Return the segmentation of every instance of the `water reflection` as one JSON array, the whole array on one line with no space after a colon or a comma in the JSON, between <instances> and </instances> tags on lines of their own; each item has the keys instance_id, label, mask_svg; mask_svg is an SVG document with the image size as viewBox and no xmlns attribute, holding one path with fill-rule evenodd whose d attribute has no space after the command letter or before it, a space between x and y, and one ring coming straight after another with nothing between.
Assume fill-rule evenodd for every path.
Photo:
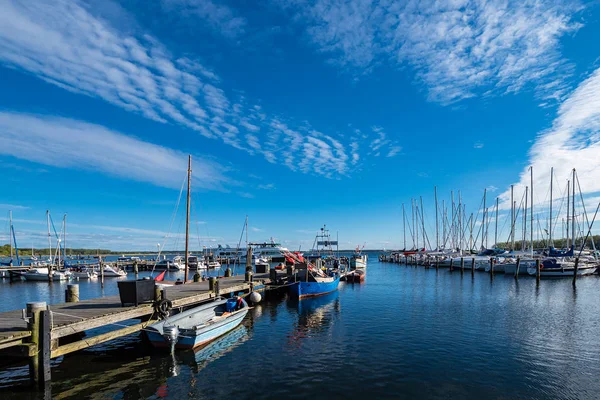
<instances>
[{"instance_id":1,"label":"water reflection","mask_svg":"<svg viewBox=\"0 0 600 400\"><path fill-rule=\"evenodd\" d=\"M326 295L313 298L305 299L299 301L296 299L288 299L287 304L288 309L297 310L298 320L294 323L292 332L288 336L288 344L295 347L300 346L301 340L322 333L330 327L333 320L340 311L339 291L334 292Z\"/></svg>"}]
</instances>

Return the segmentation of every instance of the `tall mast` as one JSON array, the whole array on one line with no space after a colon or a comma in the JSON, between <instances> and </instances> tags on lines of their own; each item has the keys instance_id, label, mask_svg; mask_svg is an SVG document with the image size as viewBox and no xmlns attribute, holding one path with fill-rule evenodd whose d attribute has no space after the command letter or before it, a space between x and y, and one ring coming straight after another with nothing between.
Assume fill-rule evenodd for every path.
<instances>
[{"instance_id":1,"label":"tall mast","mask_svg":"<svg viewBox=\"0 0 600 400\"><path fill-rule=\"evenodd\" d=\"M186 213L186 232L185 255L185 268L184 283L187 283L189 270L189 265L188 261L189 257L189 237L190 203L191 177L191 154L188 157L188 175L187 190Z\"/></svg>"},{"instance_id":2,"label":"tall mast","mask_svg":"<svg viewBox=\"0 0 600 400\"><path fill-rule=\"evenodd\" d=\"M473 213L471 213L469 221L470 221L470 227L469 244L469 252L471 252L473 248Z\"/></svg>"},{"instance_id":3,"label":"tall mast","mask_svg":"<svg viewBox=\"0 0 600 400\"><path fill-rule=\"evenodd\" d=\"M443 232L442 237L444 248L445 250L445 245L447 240L446 235L446 223L447 215L445 203L445 199L443 199L442 202L442 212Z\"/></svg>"},{"instance_id":4,"label":"tall mast","mask_svg":"<svg viewBox=\"0 0 600 400\"><path fill-rule=\"evenodd\" d=\"M48 230L47 237L48 235L49 257L50 263L52 263L52 249L51 240L50 221L50 217L49 210L46 211L47 221L47 232Z\"/></svg>"},{"instance_id":5,"label":"tall mast","mask_svg":"<svg viewBox=\"0 0 600 400\"><path fill-rule=\"evenodd\" d=\"M530 215L531 213L530 219L531 223L530 224L530 236L531 252L530 254L533 258L534 248L534 243L533 239L534 235L534 193L533 170L533 166L530 167L531 176L531 180L530 184L531 188L531 204Z\"/></svg>"},{"instance_id":6,"label":"tall mast","mask_svg":"<svg viewBox=\"0 0 600 400\"><path fill-rule=\"evenodd\" d=\"M65 213L63 217L63 259L66 259L67 254L66 253L67 246L66 237L66 222L67 214Z\"/></svg>"},{"instance_id":7,"label":"tall mast","mask_svg":"<svg viewBox=\"0 0 600 400\"><path fill-rule=\"evenodd\" d=\"M510 233L511 239L511 251L514 251L514 238L515 218L514 195L514 185L511 185L511 235Z\"/></svg>"},{"instance_id":8,"label":"tall mast","mask_svg":"<svg viewBox=\"0 0 600 400\"><path fill-rule=\"evenodd\" d=\"M568 179L567 184L567 208L566 229L566 241L567 249L570 248L569 235L569 226L570 206L570 182Z\"/></svg>"},{"instance_id":9,"label":"tall mast","mask_svg":"<svg viewBox=\"0 0 600 400\"><path fill-rule=\"evenodd\" d=\"M482 218L482 230L481 247L485 249L484 241L484 237L486 233L485 229L486 219L486 202L487 188L485 188L484 191L483 201Z\"/></svg>"},{"instance_id":10,"label":"tall mast","mask_svg":"<svg viewBox=\"0 0 600 400\"><path fill-rule=\"evenodd\" d=\"M248 217L246 214L245 223L245 227L246 243L246 249L248 246Z\"/></svg>"},{"instance_id":11,"label":"tall mast","mask_svg":"<svg viewBox=\"0 0 600 400\"><path fill-rule=\"evenodd\" d=\"M407 251L406 250L406 230L405 232L406 226L405 215L405 211L404 202L402 205L403 224L403 241L404 245L403 250Z\"/></svg>"},{"instance_id":12,"label":"tall mast","mask_svg":"<svg viewBox=\"0 0 600 400\"><path fill-rule=\"evenodd\" d=\"M437 189L435 185L434 187L435 207L435 214L436 234L436 251L439 251L439 232L438 213L438 208Z\"/></svg>"},{"instance_id":13,"label":"tall mast","mask_svg":"<svg viewBox=\"0 0 600 400\"><path fill-rule=\"evenodd\" d=\"M529 188L527 185L525 188L525 197L523 215L523 238L522 242L521 251L525 251L526 239L527 217L527 213L528 195Z\"/></svg>"},{"instance_id":14,"label":"tall mast","mask_svg":"<svg viewBox=\"0 0 600 400\"><path fill-rule=\"evenodd\" d=\"M461 255L462 253L463 248L462 237L461 233L462 231L462 202L461 193L459 189L458 194L458 204L457 219L458 225L457 238L459 245Z\"/></svg>"},{"instance_id":15,"label":"tall mast","mask_svg":"<svg viewBox=\"0 0 600 400\"><path fill-rule=\"evenodd\" d=\"M499 199L497 196L496 200L496 204L495 223L495 241L494 246L497 247L497 243L498 237L497 239L498 233L498 213Z\"/></svg>"},{"instance_id":16,"label":"tall mast","mask_svg":"<svg viewBox=\"0 0 600 400\"><path fill-rule=\"evenodd\" d=\"M573 249L575 246L576 234L575 225L576 227L575 214L575 175L576 171L574 167L572 171L573 176L572 181L572 245Z\"/></svg>"},{"instance_id":17,"label":"tall mast","mask_svg":"<svg viewBox=\"0 0 600 400\"><path fill-rule=\"evenodd\" d=\"M13 234L12 214L12 209L10 212L9 210L9 234L10 252L10 257L12 261L13 255L13 242L11 237Z\"/></svg>"},{"instance_id":18,"label":"tall mast","mask_svg":"<svg viewBox=\"0 0 600 400\"><path fill-rule=\"evenodd\" d=\"M454 194L452 190L451 193L451 223L450 230L451 242L451 246L454 251L455 248L455 218L454 220L455 214Z\"/></svg>"},{"instance_id":19,"label":"tall mast","mask_svg":"<svg viewBox=\"0 0 600 400\"><path fill-rule=\"evenodd\" d=\"M424 218L423 203L422 196L420 196L420 206L421 216L422 232L423 244L423 248L426 249L425 227L424 222Z\"/></svg>"},{"instance_id":20,"label":"tall mast","mask_svg":"<svg viewBox=\"0 0 600 400\"><path fill-rule=\"evenodd\" d=\"M552 216L553 198L553 166L551 169L551 173L550 194L550 213L549 234L549 243L548 241L549 246L553 246L552 235L553 220Z\"/></svg>"}]
</instances>

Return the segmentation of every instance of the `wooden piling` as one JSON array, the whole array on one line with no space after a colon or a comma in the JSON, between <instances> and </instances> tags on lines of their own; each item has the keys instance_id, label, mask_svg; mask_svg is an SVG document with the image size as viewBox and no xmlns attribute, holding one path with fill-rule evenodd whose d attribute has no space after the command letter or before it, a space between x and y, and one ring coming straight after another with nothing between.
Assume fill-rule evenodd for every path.
<instances>
[{"instance_id":1,"label":"wooden piling","mask_svg":"<svg viewBox=\"0 0 600 400\"><path fill-rule=\"evenodd\" d=\"M439 260L440 259L436 258L435 266L436 270L439 270Z\"/></svg>"},{"instance_id":2,"label":"wooden piling","mask_svg":"<svg viewBox=\"0 0 600 400\"><path fill-rule=\"evenodd\" d=\"M77 302L80 300L79 293L79 284L68 284L66 289L65 292L65 302L69 303L73 302Z\"/></svg>"},{"instance_id":3,"label":"wooden piling","mask_svg":"<svg viewBox=\"0 0 600 400\"><path fill-rule=\"evenodd\" d=\"M224 276L227 277L231 277L232 275L232 270L228 267L230 266L228 266L226 270L225 271ZM229 265L229 262L228 264Z\"/></svg>"},{"instance_id":4,"label":"wooden piling","mask_svg":"<svg viewBox=\"0 0 600 400\"><path fill-rule=\"evenodd\" d=\"M579 257L576 257L575 260L574 271L572 284L575 288L576 284L578 271L579 260Z\"/></svg>"},{"instance_id":5,"label":"wooden piling","mask_svg":"<svg viewBox=\"0 0 600 400\"><path fill-rule=\"evenodd\" d=\"M452 273L453 269L453 258L451 258L450 261L449 269Z\"/></svg>"},{"instance_id":6,"label":"wooden piling","mask_svg":"<svg viewBox=\"0 0 600 400\"><path fill-rule=\"evenodd\" d=\"M491 257L489 261L490 263L490 273L492 277L494 273L494 259L492 258Z\"/></svg>"},{"instance_id":7,"label":"wooden piling","mask_svg":"<svg viewBox=\"0 0 600 400\"><path fill-rule=\"evenodd\" d=\"M461 273L464 273L464 257L461 257L460 263Z\"/></svg>"},{"instance_id":8,"label":"wooden piling","mask_svg":"<svg viewBox=\"0 0 600 400\"><path fill-rule=\"evenodd\" d=\"M474 276L475 266L475 258L473 257L471 261L471 275Z\"/></svg>"},{"instance_id":9,"label":"wooden piling","mask_svg":"<svg viewBox=\"0 0 600 400\"><path fill-rule=\"evenodd\" d=\"M39 336L38 359L39 359L38 364L41 368L39 372L40 376L39 382L40 388L46 388L47 384L51 381L51 368L50 364L51 358L51 330L52 326L51 321L51 312L48 307L40 312L40 331Z\"/></svg>"},{"instance_id":10,"label":"wooden piling","mask_svg":"<svg viewBox=\"0 0 600 400\"><path fill-rule=\"evenodd\" d=\"M536 284L539 285L541 276L541 264L539 259L537 259L536 262Z\"/></svg>"},{"instance_id":11,"label":"wooden piling","mask_svg":"<svg viewBox=\"0 0 600 400\"><path fill-rule=\"evenodd\" d=\"M45 302L32 302L27 304L28 330L32 332L29 341L34 348L33 353L29 358L29 367L30 377L33 384L40 386L43 381L43 374L41 374L43 364L41 365L39 356L41 339L40 336L42 324L41 317L41 312L45 310L47 306Z\"/></svg>"},{"instance_id":12,"label":"wooden piling","mask_svg":"<svg viewBox=\"0 0 600 400\"><path fill-rule=\"evenodd\" d=\"M518 279L520 267L521 260L520 257L517 257L516 264L516 268L514 277L516 278L514 279Z\"/></svg>"}]
</instances>

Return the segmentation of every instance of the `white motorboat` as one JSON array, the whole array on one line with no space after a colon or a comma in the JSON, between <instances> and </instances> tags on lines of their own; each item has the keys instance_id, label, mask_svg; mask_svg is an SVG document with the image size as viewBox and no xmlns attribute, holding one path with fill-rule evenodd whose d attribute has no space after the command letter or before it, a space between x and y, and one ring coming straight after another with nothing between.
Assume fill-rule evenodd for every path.
<instances>
[{"instance_id":1,"label":"white motorboat","mask_svg":"<svg viewBox=\"0 0 600 400\"><path fill-rule=\"evenodd\" d=\"M72 271L70 276L74 279L79 280L96 279L98 276L97 272L90 269L85 270L77 271Z\"/></svg>"},{"instance_id":2,"label":"white motorboat","mask_svg":"<svg viewBox=\"0 0 600 400\"><path fill-rule=\"evenodd\" d=\"M48 268L33 268L20 274L20 275L28 281L49 281L49 272ZM67 272L51 271L50 274L52 281L61 281L68 280L70 276L70 272L68 270Z\"/></svg>"},{"instance_id":3,"label":"white motorboat","mask_svg":"<svg viewBox=\"0 0 600 400\"><path fill-rule=\"evenodd\" d=\"M124 271L115 267L113 267L109 265L105 265L104 267L103 276L106 277L122 277L127 275L127 272Z\"/></svg>"},{"instance_id":4,"label":"white motorboat","mask_svg":"<svg viewBox=\"0 0 600 400\"><path fill-rule=\"evenodd\" d=\"M162 260L157 263L156 262L155 269L163 270L161 269L163 269L175 271L180 271L185 269L185 264L183 261L183 257L179 256L178 256L173 259L174 260L164 259Z\"/></svg>"},{"instance_id":5,"label":"white motorboat","mask_svg":"<svg viewBox=\"0 0 600 400\"><path fill-rule=\"evenodd\" d=\"M366 269L368 256L366 254L362 254L359 252L355 252L357 253L353 254L350 260L350 267L352 270L361 269Z\"/></svg>"}]
</instances>

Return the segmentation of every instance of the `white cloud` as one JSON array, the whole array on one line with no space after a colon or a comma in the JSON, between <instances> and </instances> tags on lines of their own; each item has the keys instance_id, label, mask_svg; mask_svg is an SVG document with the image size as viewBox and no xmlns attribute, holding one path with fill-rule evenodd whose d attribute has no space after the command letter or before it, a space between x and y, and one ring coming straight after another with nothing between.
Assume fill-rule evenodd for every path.
<instances>
[{"instance_id":1,"label":"white cloud","mask_svg":"<svg viewBox=\"0 0 600 400\"><path fill-rule=\"evenodd\" d=\"M272 183L268 183L270 184L260 184L257 186L259 189L266 190L273 190L275 189L275 185Z\"/></svg>"},{"instance_id":2,"label":"white cloud","mask_svg":"<svg viewBox=\"0 0 600 400\"><path fill-rule=\"evenodd\" d=\"M264 229L259 228L255 227L251 227L251 230L254 232L264 232Z\"/></svg>"},{"instance_id":3,"label":"white cloud","mask_svg":"<svg viewBox=\"0 0 600 400\"><path fill-rule=\"evenodd\" d=\"M218 139L224 143L252 154L261 154L268 162L276 163L282 158L284 164L292 170L332 177L346 174L349 164L345 146L332 136L317 132L305 123L297 129L284 122L284 118L268 116L259 105L245 104L243 97L234 102L222 87L219 77L208 68L190 57L180 57L170 54L160 42L146 33L133 34L130 27L119 29L103 18L93 13L94 9L75 0L41 0L34 3L9 1L3 3L0 19L0 64L28 72L49 83L73 92L102 99L116 106L161 123L172 123L188 128L207 138ZM198 13L216 24L229 24L233 14L225 7L208 0L174 0L173 6L184 5L189 12ZM317 156L313 160L304 158L308 154ZM315 145L315 140L328 146Z\"/></svg>"},{"instance_id":4,"label":"white cloud","mask_svg":"<svg viewBox=\"0 0 600 400\"><path fill-rule=\"evenodd\" d=\"M145 182L160 186L179 189L187 168L187 155L181 152L139 140L101 126L70 119L8 112L0 112L0 154L55 167L91 170L122 178ZM223 169L219 164L207 160L203 157L194 157L192 166L195 187L222 190L224 185L235 183L223 175Z\"/></svg>"},{"instance_id":5,"label":"white cloud","mask_svg":"<svg viewBox=\"0 0 600 400\"><path fill-rule=\"evenodd\" d=\"M473 148L478 149L480 149L484 147L484 143L480 141L478 141L474 143Z\"/></svg>"},{"instance_id":6,"label":"white cloud","mask_svg":"<svg viewBox=\"0 0 600 400\"><path fill-rule=\"evenodd\" d=\"M554 174L554 195L556 199L558 194L566 185L566 180L571 178L572 167L576 169L582 192L590 194L600 192L600 165L597 158L600 153L600 68L595 71L573 91L558 109L558 114L550 129L541 132L529 152L529 165L533 165L534 177L534 195L535 203L542 203L549 198L549 192L551 168L555 167ZM522 171L515 190L520 198L525 186L530 186L530 172L528 167ZM510 189L501 195L504 209L510 207Z\"/></svg>"},{"instance_id":7,"label":"white cloud","mask_svg":"<svg viewBox=\"0 0 600 400\"><path fill-rule=\"evenodd\" d=\"M402 147L400 146L391 146L387 155L387 157L393 157L397 155L402 149Z\"/></svg>"},{"instance_id":8,"label":"white cloud","mask_svg":"<svg viewBox=\"0 0 600 400\"><path fill-rule=\"evenodd\" d=\"M581 7L578 1L557 2L488 0L465 1L411 0L405 2L360 0L278 0L278 4L295 15L294 20L305 22L307 35L318 50L331 56L331 62L358 73L369 73L379 63L386 62L400 66L407 64L413 66L418 80L427 86L429 100L447 104L477 95L519 91L532 84L540 97L557 99L564 95L566 87L561 75L570 73L570 66L561 58L559 41L564 35L576 31L581 25L573 21L573 16Z\"/></svg>"}]
</instances>

